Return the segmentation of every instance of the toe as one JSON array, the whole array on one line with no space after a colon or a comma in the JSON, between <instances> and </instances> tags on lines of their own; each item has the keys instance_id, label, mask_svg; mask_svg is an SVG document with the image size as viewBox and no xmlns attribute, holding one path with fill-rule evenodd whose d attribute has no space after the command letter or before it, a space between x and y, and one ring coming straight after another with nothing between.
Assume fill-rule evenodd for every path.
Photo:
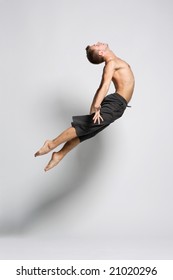
<instances>
[{"instance_id":1,"label":"toe","mask_svg":"<svg viewBox=\"0 0 173 280\"><path fill-rule=\"evenodd\" d=\"M45 172L49 170L50 168L50 164L48 164L44 169Z\"/></svg>"},{"instance_id":2,"label":"toe","mask_svg":"<svg viewBox=\"0 0 173 280\"><path fill-rule=\"evenodd\" d=\"M55 151L52 155L52 157L48 164L47 165L44 170L47 171L51 169L58 164L59 161L57 160L56 155L57 154Z\"/></svg>"}]
</instances>

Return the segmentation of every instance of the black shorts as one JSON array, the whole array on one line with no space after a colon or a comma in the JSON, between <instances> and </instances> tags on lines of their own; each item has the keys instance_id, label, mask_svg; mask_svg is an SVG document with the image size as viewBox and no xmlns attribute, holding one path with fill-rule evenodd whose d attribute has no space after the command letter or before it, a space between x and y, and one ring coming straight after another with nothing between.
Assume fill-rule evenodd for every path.
<instances>
[{"instance_id":1,"label":"black shorts","mask_svg":"<svg viewBox=\"0 0 173 280\"><path fill-rule=\"evenodd\" d=\"M127 102L122 96L117 93L113 93L106 96L103 100L101 104L100 114L102 117L104 121L100 121L102 122L100 124L96 123L94 125L93 119L94 113L90 115L73 116L72 118L73 120L72 125L76 130L77 135L81 142L90 138L94 136L98 133L104 129L117 119L121 117L123 114L127 106Z\"/></svg>"}]
</instances>

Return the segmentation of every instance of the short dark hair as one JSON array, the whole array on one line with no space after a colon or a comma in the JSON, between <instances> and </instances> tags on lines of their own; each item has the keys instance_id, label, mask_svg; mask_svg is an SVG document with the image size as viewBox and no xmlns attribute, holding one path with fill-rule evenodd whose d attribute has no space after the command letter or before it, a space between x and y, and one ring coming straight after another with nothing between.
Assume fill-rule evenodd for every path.
<instances>
[{"instance_id":1,"label":"short dark hair","mask_svg":"<svg viewBox=\"0 0 173 280\"><path fill-rule=\"evenodd\" d=\"M94 64L99 64L103 62L104 62L104 58L98 54L99 53L95 50L92 50L89 45L88 45L85 50L86 50L86 54L89 61Z\"/></svg>"}]
</instances>

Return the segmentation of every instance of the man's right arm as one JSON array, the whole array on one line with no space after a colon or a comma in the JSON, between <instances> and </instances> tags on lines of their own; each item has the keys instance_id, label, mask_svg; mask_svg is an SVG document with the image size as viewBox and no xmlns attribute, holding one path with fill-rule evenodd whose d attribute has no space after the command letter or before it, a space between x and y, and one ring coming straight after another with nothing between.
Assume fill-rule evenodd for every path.
<instances>
[{"instance_id":1,"label":"man's right arm","mask_svg":"<svg viewBox=\"0 0 173 280\"><path fill-rule=\"evenodd\" d=\"M114 61L110 61L105 67L104 66L103 73L100 85L96 92L94 97L93 100L92 105L91 103L90 113L93 113L99 110L101 106L101 104L109 89L115 69L115 65Z\"/></svg>"}]
</instances>

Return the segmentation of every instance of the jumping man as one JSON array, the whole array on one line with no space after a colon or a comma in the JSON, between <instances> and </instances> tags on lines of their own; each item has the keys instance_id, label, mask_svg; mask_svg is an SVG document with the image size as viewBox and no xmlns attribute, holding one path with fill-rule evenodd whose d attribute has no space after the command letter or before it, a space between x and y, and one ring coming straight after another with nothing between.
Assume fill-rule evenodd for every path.
<instances>
[{"instance_id":1,"label":"jumping man","mask_svg":"<svg viewBox=\"0 0 173 280\"><path fill-rule=\"evenodd\" d=\"M123 115L124 111L132 97L135 82L133 73L129 65L124 61L115 55L109 47L108 44L98 42L98 43L86 47L86 52L88 60L92 63L96 64L105 63L100 85L96 92L91 105L89 115L73 116L72 126L67 129L54 139L52 140L47 140L39 151L35 153L35 156L40 156L46 154L54 149L61 144L65 143L61 150L57 152L53 152L51 159L44 170L47 171L57 165L62 160L64 156L81 142L94 136ZM115 89L115 93L109 94L107 95L111 82L113 82Z\"/></svg>"}]
</instances>

